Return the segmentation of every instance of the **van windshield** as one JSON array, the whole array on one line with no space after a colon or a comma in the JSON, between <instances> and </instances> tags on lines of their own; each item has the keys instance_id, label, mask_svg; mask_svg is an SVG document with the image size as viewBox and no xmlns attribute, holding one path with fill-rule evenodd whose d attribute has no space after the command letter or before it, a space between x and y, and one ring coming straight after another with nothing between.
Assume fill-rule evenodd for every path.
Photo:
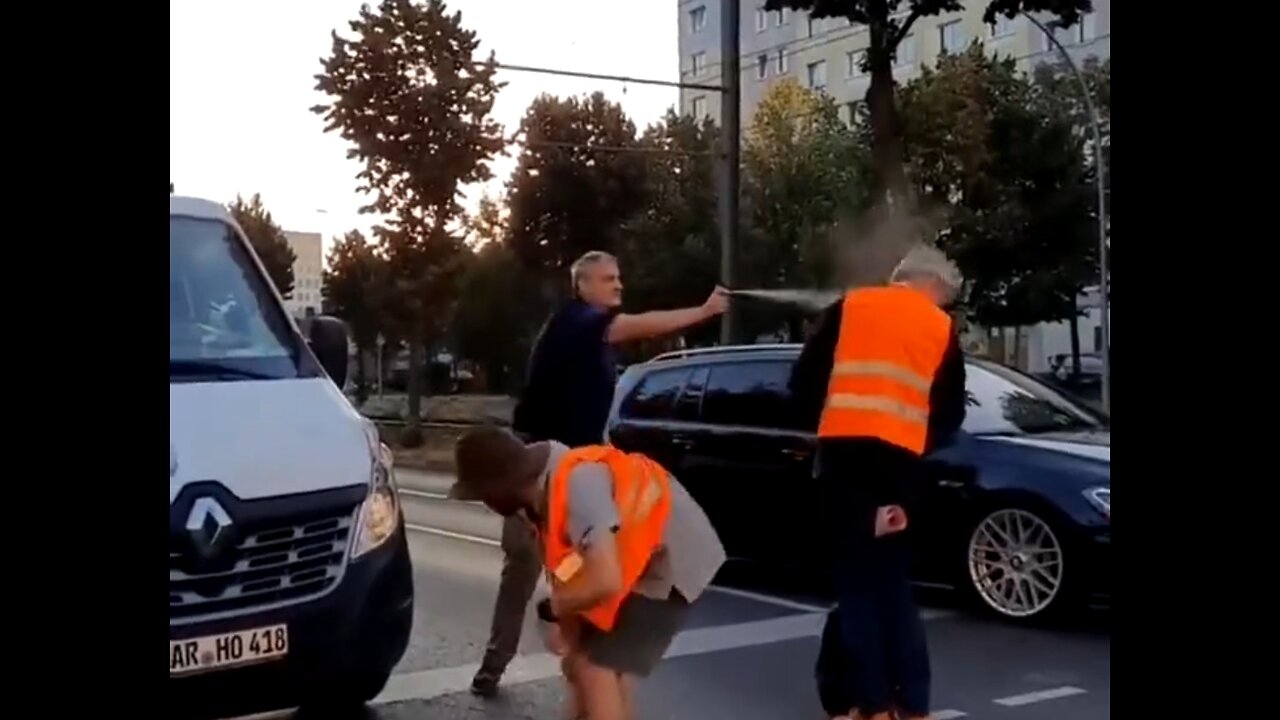
<instances>
[{"instance_id":1,"label":"van windshield","mask_svg":"<svg viewBox=\"0 0 1280 720\"><path fill-rule=\"evenodd\" d=\"M216 220L170 216L170 381L204 382L224 380L285 379L315 375L294 331L250 255L229 224Z\"/></svg>"}]
</instances>

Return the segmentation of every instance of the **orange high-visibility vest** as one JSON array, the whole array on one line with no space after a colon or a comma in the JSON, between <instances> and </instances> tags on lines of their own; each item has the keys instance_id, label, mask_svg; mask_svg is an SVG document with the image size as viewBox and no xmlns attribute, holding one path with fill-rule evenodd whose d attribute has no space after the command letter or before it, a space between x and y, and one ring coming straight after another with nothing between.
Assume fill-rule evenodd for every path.
<instances>
[{"instance_id":1,"label":"orange high-visibility vest","mask_svg":"<svg viewBox=\"0 0 1280 720\"><path fill-rule=\"evenodd\" d=\"M817 431L820 438L875 437L921 455L924 451L928 427L930 389L951 338L952 319L920 292L906 286L861 288L847 293L842 305L842 318L825 405Z\"/></svg>"},{"instance_id":2,"label":"orange high-visibility vest","mask_svg":"<svg viewBox=\"0 0 1280 720\"><path fill-rule=\"evenodd\" d=\"M584 618L599 629L608 631L613 628L621 604L645 570L651 558L662 543L671 505L669 476L661 466L643 455L625 453L611 446L603 445L570 449L559 463L551 477L548 489L547 528L543 534L545 565L556 580L567 583L582 565L582 558L569 540L567 527L569 474L580 463L602 462L607 466L612 478L613 496L620 520L615 539L622 576L622 591L581 614Z\"/></svg>"}]
</instances>

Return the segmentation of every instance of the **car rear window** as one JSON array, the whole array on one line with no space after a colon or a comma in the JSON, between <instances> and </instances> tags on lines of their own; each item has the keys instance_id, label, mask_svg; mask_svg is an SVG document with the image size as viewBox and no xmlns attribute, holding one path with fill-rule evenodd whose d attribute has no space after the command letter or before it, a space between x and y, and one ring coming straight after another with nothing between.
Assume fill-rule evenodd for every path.
<instances>
[{"instance_id":1,"label":"car rear window","mask_svg":"<svg viewBox=\"0 0 1280 720\"><path fill-rule=\"evenodd\" d=\"M690 368L676 368L652 372L644 376L622 402L620 409L620 415L625 418L646 420L663 419L670 417L676 400L691 373Z\"/></svg>"},{"instance_id":2,"label":"car rear window","mask_svg":"<svg viewBox=\"0 0 1280 720\"><path fill-rule=\"evenodd\" d=\"M702 402L702 421L710 424L782 429L795 429L795 413L792 407L788 385L792 362L774 360L726 363L712 366Z\"/></svg>"}]
</instances>

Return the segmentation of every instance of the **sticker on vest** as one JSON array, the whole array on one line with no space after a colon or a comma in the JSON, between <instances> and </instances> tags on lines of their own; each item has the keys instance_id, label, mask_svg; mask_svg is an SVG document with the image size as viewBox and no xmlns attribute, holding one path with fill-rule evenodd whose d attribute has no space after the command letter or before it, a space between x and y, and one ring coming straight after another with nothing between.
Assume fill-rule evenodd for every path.
<instances>
[{"instance_id":1,"label":"sticker on vest","mask_svg":"<svg viewBox=\"0 0 1280 720\"><path fill-rule=\"evenodd\" d=\"M583 565L582 557L577 552L572 552L561 562L557 566L553 571L554 577L562 583L567 582L580 571Z\"/></svg>"}]
</instances>

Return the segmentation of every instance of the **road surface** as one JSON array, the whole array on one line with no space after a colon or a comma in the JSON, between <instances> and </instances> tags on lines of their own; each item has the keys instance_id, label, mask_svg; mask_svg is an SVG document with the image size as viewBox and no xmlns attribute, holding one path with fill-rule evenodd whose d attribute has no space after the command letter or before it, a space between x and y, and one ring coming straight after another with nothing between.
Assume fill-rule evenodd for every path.
<instances>
[{"instance_id":1,"label":"road surface","mask_svg":"<svg viewBox=\"0 0 1280 720\"><path fill-rule=\"evenodd\" d=\"M544 652L529 620L520 650L497 700L482 701L466 691L484 648L501 562L498 518L478 505L446 501L442 496L451 478L403 471L399 475L415 570L416 610L414 637L394 677L367 717L379 720L545 720L558 718L563 697L556 660ZM756 588L716 587L695 605L688 625L659 669L641 686L640 718L671 720L820 720L826 717L818 704L812 677L825 603ZM947 595L934 592L924 598L934 677L934 717L982 720L1107 720L1110 716L1110 615L1094 613L1065 628L1027 628L989 619L955 606Z\"/></svg>"}]
</instances>

